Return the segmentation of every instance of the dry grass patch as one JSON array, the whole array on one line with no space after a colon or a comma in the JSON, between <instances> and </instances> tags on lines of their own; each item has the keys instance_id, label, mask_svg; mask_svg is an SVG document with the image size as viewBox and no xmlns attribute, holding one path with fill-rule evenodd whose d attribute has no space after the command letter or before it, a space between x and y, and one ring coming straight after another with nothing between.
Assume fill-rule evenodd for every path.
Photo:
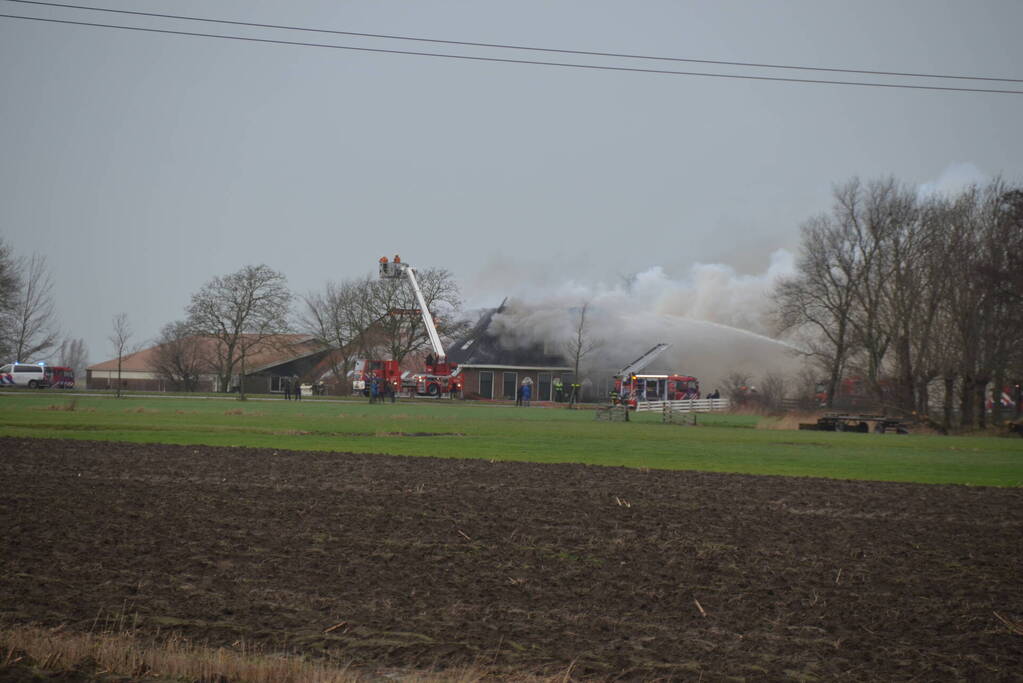
<instances>
[{"instance_id":1,"label":"dry grass patch","mask_svg":"<svg viewBox=\"0 0 1023 683\"><path fill-rule=\"evenodd\" d=\"M797 413L793 412L784 414L779 416L766 416L759 420L756 425L756 429L767 430L798 430L801 423L816 423L818 418L817 413Z\"/></svg>"},{"instance_id":2,"label":"dry grass patch","mask_svg":"<svg viewBox=\"0 0 1023 683\"><path fill-rule=\"evenodd\" d=\"M571 669L557 676L538 676L530 674L509 674L492 671L484 664L457 668L440 672L394 670L366 672L353 670L343 663L315 662L296 656L266 653L258 649L249 649L241 640L229 648L197 645L173 633L153 640L140 639L131 629L100 633L66 633L59 628L47 629L30 626L0 628L0 678L15 681L17 676L61 677L70 672L97 678L110 675L143 678L260 683L366 683L384 678L411 683L472 683L485 680L498 680L510 683L548 683L571 681Z\"/></svg>"},{"instance_id":3,"label":"dry grass patch","mask_svg":"<svg viewBox=\"0 0 1023 683\"><path fill-rule=\"evenodd\" d=\"M73 399L61 404L52 404L44 408L44 410L50 411L73 412L78 410L78 399ZM86 411L87 412L94 412L93 408Z\"/></svg>"}]
</instances>

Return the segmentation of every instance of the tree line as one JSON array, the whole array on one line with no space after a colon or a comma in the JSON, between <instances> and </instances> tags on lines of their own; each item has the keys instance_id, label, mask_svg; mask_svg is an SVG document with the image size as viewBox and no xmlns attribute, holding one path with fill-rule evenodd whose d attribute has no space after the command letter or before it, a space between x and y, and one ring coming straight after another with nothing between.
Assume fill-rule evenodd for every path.
<instances>
[{"instance_id":1,"label":"tree line","mask_svg":"<svg viewBox=\"0 0 1023 683\"><path fill-rule=\"evenodd\" d=\"M184 318L164 325L156 341L154 370L173 386L186 391L198 390L201 375L215 374L221 391L231 391L233 377L246 375L246 361L259 349L285 344L279 336L291 333L306 334L333 352L328 356L334 376L344 378L360 358L386 358L400 361L430 345L415 295L404 279L386 280L370 276L327 282L323 288L298 297L290 291L285 275L264 264L245 266L235 272L211 279L192 295ZM442 335L453 336L462 329L458 314L463 301L452 273L443 269L421 269L416 272L423 295ZM238 386L244 397L244 382Z\"/></svg>"},{"instance_id":2,"label":"tree line","mask_svg":"<svg viewBox=\"0 0 1023 683\"><path fill-rule=\"evenodd\" d=\"M940 403L940 424L945 428L986 426L986 401L993 398L993 419L999 422L1001 388L1023 379L1023 190L999 179L952 194L921 195L915 189L892 178L864 182L854 179L834 188L832 210L808 220L801 228L801 245L794 275L778 282L772 296L779 331L797 339L825 383L829 407L841 393L843 379L856 376L876 399L906 412L929 414Z\"/></svg>"},{"instance_id":3,"label":"tree line","mask_svg":"<svg viewBox=\"0 0 1023 683\"><path fill-rule=\"evenodd\" d=\"M83 339L72 337L60 330L55 311L53 282L45 255L17 256L9 245L0 238L0 363L11 361L31 362L44 361L60 366L71 367L78 374L82 373L87 363L88 350Z\"/></svg>"}]
</instances>

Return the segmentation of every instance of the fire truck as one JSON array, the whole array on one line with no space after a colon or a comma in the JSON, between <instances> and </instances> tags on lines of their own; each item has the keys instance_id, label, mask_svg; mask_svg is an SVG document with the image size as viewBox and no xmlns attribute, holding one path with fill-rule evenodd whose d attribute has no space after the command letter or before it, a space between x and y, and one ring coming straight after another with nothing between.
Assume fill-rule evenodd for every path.
<instances>
[{"instance_id":1,"label":"fire truck","mask_svg":"<svg viewBox=\"0 0 1023 683\"><path fill-rule=\"evenodd\" d=\"M615 377L615 399L623 404L635 407L638 402L700 399L700 391L698 379L689 375L669 374L640 374L642 370L671 345L666 343L659 343L638 358L621 369Z\"/></svg>"},{"instance_id":2,"label":"fire truck","mask_svg":"<svg viewBox=\"0 0 1023 683\"><path fill-rule=\"evenodd\" d=\"M434 397L445 395L454 397L462 390L463 382L458 365L448 361L432 316L429 311L416 276L415 269L395 255L393 261L383 256L379 261L379 275L381 279L406 279L416 297L432 351L426 358L424 374L401 370L398 360L364 360L357 370L357 382L355 387L365 395L369 395L372 381L386 382L395 393Z\"/></svg>"},{"instance_id":3,"label":"fire truck","mask_svg":"<svg viewBox=\"0 0 1023 683\"><path fill-rule=\"evenodd\" d=\"M41 362L33 364L16 362L0 367L0 386L24 386L30 388L74 388L74 373L72 368L63 366L51 366Z\"/></svg>"},{"instance_id":4,"label":"fire truck","mask_svg":"<svg viewBox=\"0 0 1023 683\"><path fill-rule=\"evenodd\" d=\"M46 377L50 387L64 389L70 389L75 387L75 378L73 368L65 366L46 366L45 371Z\"/></svg>"}]
</instances>

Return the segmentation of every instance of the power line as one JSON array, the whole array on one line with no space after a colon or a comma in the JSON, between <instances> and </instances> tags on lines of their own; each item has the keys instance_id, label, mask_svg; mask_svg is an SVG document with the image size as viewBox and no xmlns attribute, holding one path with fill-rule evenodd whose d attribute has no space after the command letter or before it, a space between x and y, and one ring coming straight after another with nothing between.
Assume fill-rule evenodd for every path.
<instances>
[{"instance_id":1,"label":"power line","mask_svg":"<svg viewBox=\"0 0 1023 683\"><path fill-rule=\"evenodd\" d=\"M922 73L792 65L641 55L635 54L534 47L518 45L437 39L418 37L345 31L285 25L205 18L190 16L96 7L36 0L6 0L7 2L141 16L285 30L300 31L346 36L422 42L464 46L506 49L551 53L689 63L840 73L928 78L971 80L1018 83L1023 83L1023 79Z\"/></svg>"},{"instance_id":2,"label":"power line","mask_svg":"<svg viewBox=\"0 0 1023 683\"><path fill-rule=\"evenodd\" d=\"M7 14L0 14L0 18L17 19L40 22L135 31L162 34L220 39L270 44L334 49L364 52L453 59L472 61L531 65L606 71L704 77L763 81L855 86L921 90L1023 95L1023 91L977 88L831 80L682 71L633 67L596 65L477 56L363 47L217 34L119 25Z\"/></svg>"}]
</instances>

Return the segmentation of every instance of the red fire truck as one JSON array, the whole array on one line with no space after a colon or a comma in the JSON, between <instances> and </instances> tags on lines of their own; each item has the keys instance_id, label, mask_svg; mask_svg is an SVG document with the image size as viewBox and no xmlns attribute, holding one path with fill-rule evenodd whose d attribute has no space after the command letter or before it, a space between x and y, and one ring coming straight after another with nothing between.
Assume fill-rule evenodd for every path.
<instances>
[{"instance_id":1,"label":"red fire truck","mask_svg":"<svg viewBox=\"0 0 1023 683\"><path fill-rule=\"evenodd\" d=\"M621 401L633 406L642 401L665 401L699 399L700 393L699 382L696 377L673 374L634 374L629 377L616 378L615 385L616 391Z\"/></svg>"},{"instance_id":2,"label":"red fire truck","mask_svg":"<svg viewBox=\"0 0 1023 683\"><path fill-rule=\"evenodd\" d=\"M370 394L373 380L389 383L395 393L404 392L413 395L436 397L443 395L454 397L462 390L463 381L457 364L447 362L445 351L415 274L415 270L396 255L392 261L383 256L379 261L379 276L384 279L407 279L417 299L432 351L426 358L424 374L401 370L399 362L395 360L365 360L357 370L355 389L366 395Z\"/></svg>"},{"instance_id":3,"label":"red fire truck","mask_svg":"<svg viewBox=\"0 0 1023 683\"><path fill-rule=\"evenodd\" d=\"M668 348L671 344L661 343L656 345L634 361L621 369L615 377L615 398L622 403L635 407L638 402L649 401L664 401L700 399L699 381L694 377L686 375L670 374L639 374L641 370Z\"/></svg>"},{"instance_id":4,"label":"red fire truck","mask_svg":"<svg viewBox=\"0 0 1023 683\"><path fill-rule=\"evenodd\" d=\"M75 382L74 370L70 367L62 366L46 366L45 369L46 380L51 388L69 389L74 388Z\"/></svg>"}]
</instances>

